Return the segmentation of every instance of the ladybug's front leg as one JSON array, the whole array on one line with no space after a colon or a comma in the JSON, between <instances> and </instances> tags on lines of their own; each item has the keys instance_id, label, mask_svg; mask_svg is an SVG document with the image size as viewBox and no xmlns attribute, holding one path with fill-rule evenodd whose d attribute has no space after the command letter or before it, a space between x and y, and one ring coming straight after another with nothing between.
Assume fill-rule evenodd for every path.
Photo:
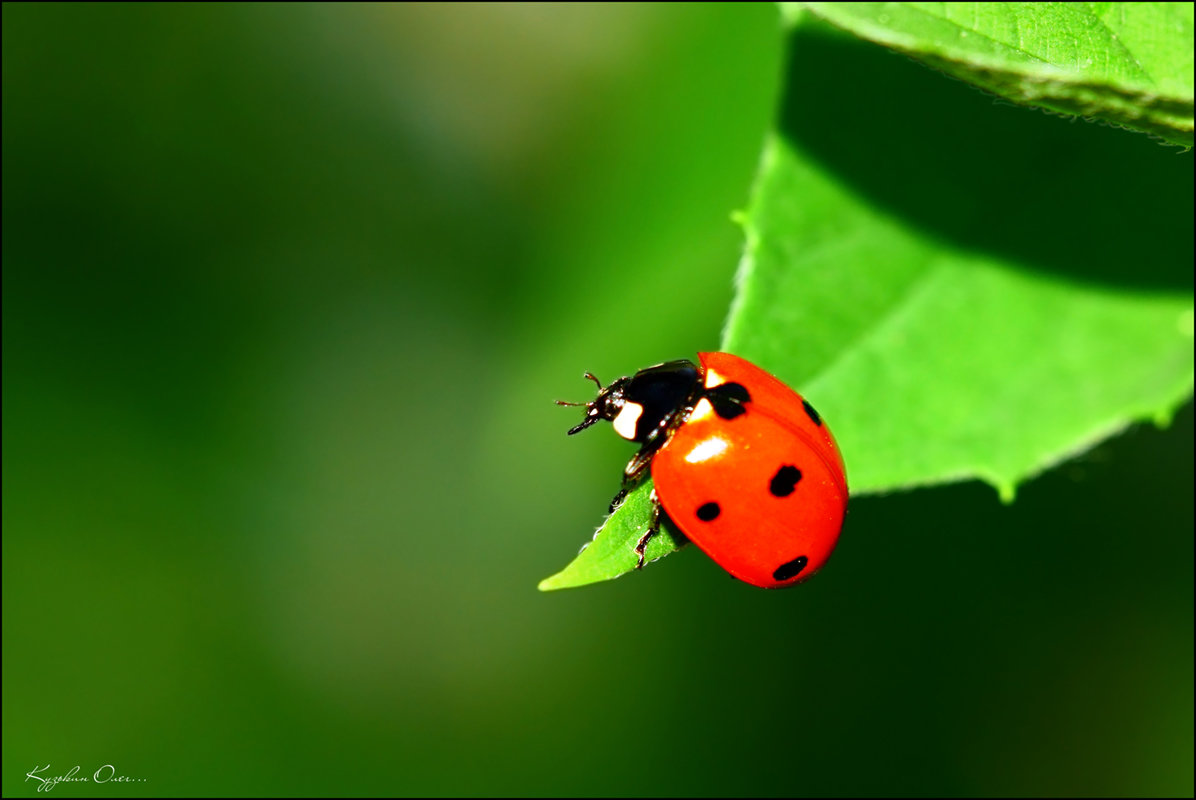
<instances>
[{"instance_id":1,"label":"ladybug's front leg","mask_svg":"<svg viewBox=\"0 0 1196 800\"><path fill-rule=\"evenodd\" d=\"M661 512L661 506L654 487L649 497L652 505L652 513L650 526L647 531L639 540L635 548L638 558L636 569L642 569L645 563L645 549L651 539L659 533Z\"/></svg>"},{"instance_id":2,"label":"ladybug's front leg","mask_svg":"<svg viewBox=\"0 0 1196 800\"><path fill-rule=\"evenodd\" d=\"M608 513L613 513L623 501L631 489L641 481L649 469L652 457L658 448L656 444L650 443L644 445L625 467L621 490L615 495L610 504Z\"/></svg>"}]
</instances>

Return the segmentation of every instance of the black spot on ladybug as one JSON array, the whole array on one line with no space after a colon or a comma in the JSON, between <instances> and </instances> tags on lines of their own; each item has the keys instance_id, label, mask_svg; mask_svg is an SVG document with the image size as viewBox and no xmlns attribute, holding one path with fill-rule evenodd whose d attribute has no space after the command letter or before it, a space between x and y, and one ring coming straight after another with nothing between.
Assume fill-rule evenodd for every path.
<instances>
[{"instance_id":1,"label":"black spot on ladybug","mask_svg":"<svg viewBox=\"0 0 1196 800\"><path fill-rule=\"evenodd\" d=\"M822 426L822 421L819 414L809 402L803 399L802 402L803 407L809 418L818 426Z\"/></svg>"},{"instance_id":2,"label":"black spot on ladybug","mask_svg":"<svg viewBox=\"0 0 1196 800\"><path fill-rule=\"evenodd\" d=\"M808 560L807 556L803 555L778 567L773 574L773 578L778 581L785 581L793 578L800 574L807 564Z\"/></svg>"},{"instance_id":3,"label":"black spot on ladybug","mask_svg":"<svg viewBox=\"0 0 1196 800\"><path fill-rule=\"evenodd\" d=\"M697 518L702 521L709 522L717 518L721 512L720 506L715 502L708 502L699 507L696 512Z\"/></svg>"},{"instance_id":4,"label":"black spot on ladybug","mask_svg":"<svg viewBox=\"0 0 1196 800\"><path fill-rule=\"evenodd\" d=\"M786 497L793 493L797 484L802 478L802 472L794 466L786 465L780 468L770 481L769 488L770 493L777 497Z\"/></svg>"},{"instance_id":5,"label":"black spot on ladybug","mask_svg":"<svg viewBox=\"0 0 1196 800\"><path fill-rule=\"evenodd\" d=\"M725 383L710 389L706 396L710 401L716 413L723 419L733 419L746 412L743 404L751 400L749 392L741 383Z\"/></svg>"}]
</instances>

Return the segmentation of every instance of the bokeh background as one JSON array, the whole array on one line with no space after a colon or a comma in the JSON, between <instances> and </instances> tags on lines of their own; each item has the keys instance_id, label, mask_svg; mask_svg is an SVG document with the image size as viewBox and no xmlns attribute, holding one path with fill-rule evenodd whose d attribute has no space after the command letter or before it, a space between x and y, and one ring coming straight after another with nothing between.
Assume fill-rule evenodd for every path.
<instances>
[{"instance_id":1,"label":"bokeh background","mask_svg":"<svg viewBox=\"0 0 1196 800\"><path fill-rule=\"evenodd\" d=\"M3 6L3 789L6 796L35 794L31 768L88 775L105 763L139 783L58 785L57 795L725 794L742 795L1192 794L1193 788L1192 405L1165 431L1142 425L1026 485L1010 507L979 483L855 500L836 559L819 578L791 592L766 593L731 580L697 551L684 551L620 581L542 596L535 583L567 563L601 518L629 449L608 432L566 439L578 411L553 407L553 398L588 399L587 368L607 380L647 364L716 347L741 243L729 212L743 206L778 94L784 47L773 5L470 6Z\"/></svg>"}]
</instances>

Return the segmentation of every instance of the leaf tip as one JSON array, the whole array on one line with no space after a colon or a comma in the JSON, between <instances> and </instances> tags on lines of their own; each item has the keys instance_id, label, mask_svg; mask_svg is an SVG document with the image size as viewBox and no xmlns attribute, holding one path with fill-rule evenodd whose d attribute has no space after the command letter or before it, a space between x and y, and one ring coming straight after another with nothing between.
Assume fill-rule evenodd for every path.
<instances>
[{"instance_id":1,"label":"leaf tip","mask_svg":"<svg viewBox=\"0 0 1196 800\"><path fill-rule=\"evenodd\" d=\"M550 592L573 587L579 584L575 582L571 582L567 574L570 570L570 566L541 580L537 586L538 591L543 592Z\"/></svg>"},{"instance_id":2,"label":"leaf tip","mask_svg":"<svg viewBox=\"0 0 1196 800\"><path fill-rule=\"evenodd\" d=\"M1161 430L1165 430L1169 428L1173 420L1175 409L1168 407L1157 409L1150 419L1155 427Z\"/></svg>"}]
</instances>

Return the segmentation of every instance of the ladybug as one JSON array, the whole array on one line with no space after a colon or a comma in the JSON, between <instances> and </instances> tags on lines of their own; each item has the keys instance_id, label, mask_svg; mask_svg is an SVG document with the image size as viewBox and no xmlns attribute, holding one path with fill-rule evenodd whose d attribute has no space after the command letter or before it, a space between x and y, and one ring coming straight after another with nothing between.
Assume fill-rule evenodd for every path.
<instances>
[{"instance_id":1,"label":"ladybug","mask_svg":"<svg viewBox=\"0 0 1196 800\"><path fill-rule=\"evenodd\" d=\"M832 435L819 414L803 397L766 371L735 355L699 352L699 364L680 359L652 366L605 386L590 372L584 376L599 386L596 398L589 403L556 403L587 408L584 420L567 432L572 436L601 420L610 421L617 434L642 446L624 469L622 489L611 503L612 512L649 471L654 482L652 523L635 548L642 569L647 542L658 532L662 509L681 532L734 577L762 588L782 588L802 582L822 568L836 545L847 506L848 492L843 461Z\"/></svg>"}]
</instances>

